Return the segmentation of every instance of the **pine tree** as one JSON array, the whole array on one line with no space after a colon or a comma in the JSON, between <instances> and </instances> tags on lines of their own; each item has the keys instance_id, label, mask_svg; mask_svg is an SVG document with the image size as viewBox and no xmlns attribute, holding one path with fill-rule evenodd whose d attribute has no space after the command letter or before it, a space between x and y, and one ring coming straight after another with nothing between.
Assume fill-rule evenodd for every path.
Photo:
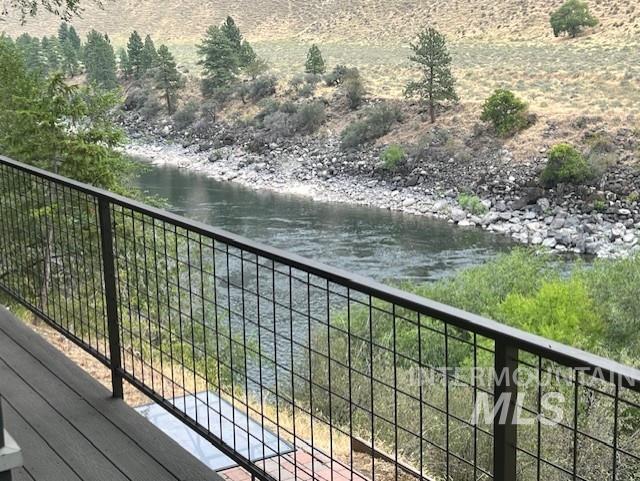
<instances>
[{"instance_id":1,"label":"pine tree","mask_svg":"<svg viewBox=\"0 0 640 481\"><path fill-rule=\"evenodd\" d=\"M111 90L117 88L116 65L116 61L113 48L106 36L93 30L88 35L85 47L85 64L87 72L87 79L91 82L106 90Z\"/></svg>"},{"instance_id":2,"label":"pine tree","mask_svg":"<svg viewBox=\"0 0 640 481\"><path fill-rule=\"evenodd\" d=\"M203 88L203 94L208 95L221 88L227 87L235 80L240 68L240 62L236 46L230 41L228 36L218 26L210 26L207 30L206 36L198 46L198 53L201 58L198 64L202 66L204 71Z\"/></svg>"},{"instance_id":3,"label":"pine tree","mask_svg":"<svg viewBox=\"0 0 640 481\"><path fill-rule=\"evenodd\" d=\"M62 64L62 52L61 54L59 43L57 38L53 36L49 37L43 37L41 43L42 54L45 56L47 63L47 72L55 72L61 70Z\"/></svg>"},{"instance_id":4,"label":"pine tree","mask_svg":"<svg viewBox=\"0 0 640 481\"><path fill-rule=\"evenodd\" d=\"M75 29L72 25L69 28L68 35L68 39L72 46L75 50L78 56L80 56L82 47L82 43L80 38Z\"/></svg>"},{"instance_id":5,"label":"pine tree","mask_svg":"<svg viewBox=\"0 0 640 481\"><path fill-rule=\"evenodd\" d=\"M142 73L145 73L151 69L155 66L157 62L158 56L154 43L150 35L147 35L145 39L144 46L141 55L141 67Z\"/></svg>"},{"instance_id":6,"label":"pine tree","mask_svg":"<svg viewBox=\"0 0 640 481\"><path fill-rule=\"evenodd\" d=\"M42 76L46 74L48 65L47 64L47 59L42 50L40 40L36 37L32 37L26 33L19 36L16 40L16 45L20 51L24 59L25 66L31 71L38 75Z\"/></svg>"},{"instance_id":7,"label":"pine tree","mask_svg":"<svg viewBox=\"0 0 640 481\"><path fill-rule=\"evenodd\" d=\"M417 96L428 105L431 122L435 123L435 108L448 101L457 102L458 98L454 86L455 82L451 70L451 57L447 50L445 37L432 27L418 34L418 40L416 44L409 44L413 52L409 59L418 64L423 77L417 81L412 81L407 84L404 94L409 97Z\"/></svg>"},{"instance_id":8,"label":"pine tree","mask_svg":"<svg viewBox=\"0 0 640 481\"><path fill-rule=\"evenodd\" d=\"M237 52L241 52L242 40L242 35L233 18L229 16L228 17L220 28L221 32L228 38L233 47Z\"/></svg>"},{"instance_id":9,"label":"pine tree","mask_svg":"<svg viewBox=\"0 0 640 481\"><path fill-rule=\"evenodd\" d=\"M62 44L62 68L64 73L69 77L73 78L79 71L79 54L75 49L71 41L68 39Z\"/></svg>"},{"instance_id":10,"label":"pine tree","mask_svg":"<svg viewBox=\"0 0 640 481\"><path fill-rule=\"evenodd\" d=\"M155 78L157 89L162 91L167 106L167 110L170 116L175 112L175 105L178 91L182 86L182 78L176 67L176 63L173 56L165 45L161 45L158 51L158 57L157 68Z\"/></svg>"},{"instance_id":11,"label":"pine tree","mask_svg":"<svg viewBox=\"0 0 640 481\"><path fill-rule=\"evenodd\" d=\"M326 70L325 64L319 47L314 43L309 50L307 55L307 59L305 65L305 72L308 73L315 74L313 75L323 74Z\"/></svg>"},{"instance_id":12,"label":"pine tree","mask_svg":"<svg viewBox=\"0 0 640 481\"><path fill-rule=\"evenodd\" d=\"M62 22L59 27L58 32L58 39L61 45L63 45L69 38L69 28L67 23L66 22Z\"/></svg>"},{"instance_id":13,"label":"pine tree","mask_svg":"<svg viewBox=\"0 0 640 481\"><path fill-rule=\"evenodd\" d=\"M126 49L120 48L118 52L119 66L123 76L125 79L129 79L133 72L131 63Z\"/></svg>"},{"instance_id":14,"label":"pine tree","mask_svg":"<svg viewBox=\"0 0 640 481\"><path fill-rule=\"evenodd\" d=\"M143 72L142 67L142 52L144 48L144 45L140 36L136 30L130 36L127 46L128 56L133 72L136 78L140 78L140 77Z\"/></svg>"}]
</instances>

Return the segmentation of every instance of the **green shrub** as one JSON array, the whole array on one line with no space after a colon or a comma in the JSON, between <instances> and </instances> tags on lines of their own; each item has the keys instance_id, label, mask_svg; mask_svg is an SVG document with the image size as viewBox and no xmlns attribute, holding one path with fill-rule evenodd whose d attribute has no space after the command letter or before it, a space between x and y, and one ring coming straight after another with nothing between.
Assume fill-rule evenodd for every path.
<instances>
[{"instance_id":1,"label":"green shrub","mask_svg":"<svg viewBox=\"0 0 640 481\"><path fill-rule=\"evenodd\" d=\"M323 102L315 102L305 103L300 107L295 115L295 125L296 131L301 133L310 134L318 130L323 123L325 122L326 118L325 108Z\"/></svg>"},{"instance_id":2,"label":"green shrub","mask_svg":"<svg viewBox=\"0 0 640 481\"><path fill-rule=\"evenodd\" d=\"M598 212L605 212L607 208L607 206L606 202L602 199L596 199L593 204L593 208Z\"/></svg>"},{"instance_id":3,"label":"green shrub","mask_svg":"<svg viewBox=\"0 0 640 481\"><path fill-rule=\"evenodd\" d=\"M522 130L528 126L527 113L527 104L518 98L511 92L507 90L499 89L494 92L485 102L481 116L481 121L490 122L500 136L510 136Z\"/></svg>"},{"instance_id":4,"label":"green shrub","mask_svg":"<svg viewBox=\"0 0 640 481\"><path fill-rule=\"evenodd\" d=\"M238 93L244 103L248 97L255 102L271 96L276 93L277 79L275 76L262 76L252 80L241 84L238 88Z\"/></svg>"},{"instance_id":5,"label":"green shrub","mask_svg":"<svg viewBox=\"0 0 640 481\"><path fill-rule=\"evenodd\" d=\"M406 159L406 155L405 151L401 146L393 144L387 147L381 154L380 158L383 163L385 168L389 170L394 170L397 168L398 164L402 162Z\"/></svg>"},{"instance_id":6,"label":"green shrub","mask_svg":"<svg viewBox=\"0 0 640 481\"><path fill-rule=\"evenodd\" d=\"M552 187L560 183L580 184L588 180L593 177L593 173L591 169L582 154L572 146L567 144L559 144L550 149L547 156L548 160L547 164L541 175L541 180L544 185L548 187Z\"/></svg>"},{"instance_id":7,"label":"green shrub","mask_svg":"<svg viewBox=\"0 0 640 481\"><path fill-rule=\"evenodd\" d=\"M333 70L329 73L325 75L324 79L327 86L338 86L344 83L347 79L351 78L360 77L359 71L357 67L348 67L344 65L336 65Z\"/></svg>"},{"instance_id":8,"label":"green shrub","mask_svg":"<svg viewBox=\"0 0 640 481\"><path fill-rule=\"evenodd\" d=\"M254 121L258 126L267 130L274 136L285 137L293 136L298 133L305 134L310 134L314 132L325 122L326 118L325 108L323 102L309 102L302 104L298 104L291 102L286 102L280 103L275 101L265 103L263 109L256 117Z\"/></svg>"},{"instance_id":9,"label":"green shrub","mask_svg":"<svg viewBox=\"0 0 640 481\"><path fill-rule=\"evenodd\" d=\"M487 208L478 197L467 193L463 193L458 196L458 202L462 209L474 215L482 215L487 212Z\"/></svg>"},{"instance_id":10,"label":"green shrub","mask_svg":"<svg viewBox=\"0 0 640 481\"><path fill-rule=\"evenodd\" d=\"M186 128L192 125L195 121L200 107L196 101L190 100L180 109L174 114L172 118L174 124L177 129L181 130Z\"/></svg>"},{"instance_id":11,"label":"green shrub","mask_svg":"<svg viewBox=\"0 0 640 481\"><path fill-rule=\"evenodd\" d=\"M345 128L341 136L341 144L343 149L350 149L379 138L389 133L394 123L401 120L401 112L397 107L384 103L368 108L361 120L354 122Z\"/></svg>"},{"instance_id":12,"label":"green shrub","mask_svg":"<svg viewBox=\"0 0 640 481\"><path fill-rule=\"evenodd\" d=\"M365 87L363 82L359 75L356 77L350 77L345 80L343 90L348 102L349 108L353 110L359 108L363 100L366 93Z\"/></svg>"}]
</instances>

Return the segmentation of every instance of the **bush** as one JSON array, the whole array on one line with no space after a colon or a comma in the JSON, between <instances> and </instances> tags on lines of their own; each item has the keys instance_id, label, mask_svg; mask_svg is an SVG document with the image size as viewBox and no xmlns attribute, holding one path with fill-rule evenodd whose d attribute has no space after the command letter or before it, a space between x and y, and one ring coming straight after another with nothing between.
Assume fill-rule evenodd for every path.
<instances>
[{"instance_id":1,"label":"bush","mask_svg":"<svg viewBox=\"0 0 640 481\"><path fill-rule=\"evenodd\" d=\"M174 114L172 118L175 126L178 130L183 130L187 128L192 125L195 121L199 110L199 106L197 102L193 100L190 100L180 109Z\"/></svg>"},{"instance_id":2,"label":"bush","mask_svg":"<svg viewBox=\"0 0 640 481\"><path fill-rule=\"evenodd\" d=\"M146 100L144 104L139 110L140 113L145 119L150 120L158 116L163 109L163 105L153 96L149 96Z\"/></svg>"},{"instance_id":3,"label":"bush","mask_svg":"<svg viewBox=\"0 0 640 481\"><path fill-rule=\"evenodd\" d=\"M325 108L322 102L310 102L312 103L307 103L301 106L295 116L295 120L296 132L308 134L312 133L319 129L321 125L325 122L326 118Z\"/></svg>"},{"instance_id":4,"label":"bush","mask_svg":"<svg viewBox=\"0 0 640 481\"><path fill-rule=\"evenodd\" d=\"M345 128L341 136L341 144L343 149L347 149L354 148L364 143L372 141L385 135L390 131L394 123L401 120L401 112L397 107L384 103L367 109L362 120L356 121Z\"/></svg>"},{"instance_id":5,"label":"bush","mask_svg":"<svg viewBox=\"0 0 640 481\"><path fill-rule=\"evenodd\" d=\"M277 79L275 76L262 76L250 81L240 84L237 90L238 94L241 98L242 102L245 103L248 98L255 102L271 96L276 93Z\"/></svg>"},{"instance_id":6,"label":"bush","mask_svg":"<svg viewBox=\"0 0 640 481\"><path fill-rule=\"evenodd\" d=\"M311 102L300 105L290 102L279 103L277 102L269 102L264 107L262 111L256 116L255 120L257 125L267 130L273 135L281 137L288 137L297 133L310 134L316 131L326 120L325 107L321 102Z\"/></svg>"},{"instance_id":7,"label":"bush","mask_svg":"<svg viewBox=\"0 0 640 481\"><path fill-rule=\"evenodd\" d=\"M128 93L124 101L124 106L125 110L129 111L138 110L142 108L147 101L149 96L148 92L146 89L139 87L133 87Z\"/></svg>"},{"instance_id":8,"label":"bush","mask_svg":"<svg viewBox=\"0 0 640 481\"><path fill-rule=\"evenodd\" d=\"M347 99L350 109L354 110L360 107L366 93L364 85L361 78L359 76L355 77L351 77L346 80L344 84L344 93Z\"/></svg>"},{"instance_id":9,"label":"bush","mask_svg":"<svg viewBox=\"0 0 640 481\"><path fill-rule=\"evenodd\" d=\"M387 147L382 153L380 157L381 161L384 163L384 167L389 170L395 170L400 162L404 161L406 158L406 154L404 150L401 146L393 144Z\"/></svg>"},{"instance_id":10,"label":"bush","mask_svg":"<svg viewBox=\"0 0 640 481\"><path fill-rule=\"evenodd\" d=\"M491 122L497 133L501 136L510 136L522 130L528 126L527 114L527 105L523 101L519 99L511 92L507 90L499 89L494 92L485 102L481 116L481 120L487 122Z\"/></svg>"},{"instance_id":11,"label":"bush","mask_svg":"<svg viewBox=\"0 0 640 481\"><path fill-rule=\"evenodd\" d=\"M458 202L461 208L470 213L474 215L482 215L487 212L487 208L478 197L467 193L463 193L458 196Z\"/></svg>"},{"instance_id":12,"label":"bush","mask_svg":"<svg viewBox=\"0 0 640 481\"><path fill-rule=\"evenodd\" d=\"M541 175L541 180L544 185L548 187L552 187L560 183L580 184L588 180L593 177L593 173L582 154L569 144L558 144L548 151L548 161L546 166Z\"/></svg>"},{"instance_id":13,"label":"bush","mask_svg":"<svg viewBox=\"0 0 640 481\"><path fill-rule=\"evenodd\" d=\"M344 65L336 65L333 70L333 71L325 75L324 79L327 86L331 87L334 86L338 86L344 83L347 79L351 78L360 77L359 70L355 67L351 68Z\"/></svg>"}]
</instances>

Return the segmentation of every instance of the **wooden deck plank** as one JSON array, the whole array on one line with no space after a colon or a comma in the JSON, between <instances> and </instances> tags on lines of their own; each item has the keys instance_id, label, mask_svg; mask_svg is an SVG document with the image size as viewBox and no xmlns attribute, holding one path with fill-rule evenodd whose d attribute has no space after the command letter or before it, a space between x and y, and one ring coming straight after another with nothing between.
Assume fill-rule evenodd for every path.
<instances>
[{"instance_id":1,"label":"wooden deck plank","mask_svg":"<svg viewBox=\"0 0 640 481\"><path fill-rule=\"evenodd\" d=\"M0 333L12 340L11 344L0 340L0 345L5 345L14 350L18 346L31 357L31 369L35 370L38 364L47 375L64 380L67 389L78 396L96 412L109 421L120 433L126 444L133 443L143 451L149 462L161 466L176 479L183 481L202 481L207 480L220 481L221 477L212 471L123 402L110 397L110 392L33 331L14 318L8 311L0 307ZM138 465L147 464L138 459ZM16 363L16 369L21 368Z\"/></svg>"},{"instance_id":2,"label":"wooden deck plank","mask_svg":"<svg viewBox=\"0 0 640 481\"><path fill-rule=\"evenodd\" d=\"M124 481L129 481L106 456L89 443L87 439L56 411L6 364L3 359L0 359L0 382L3 398L42 436L80 477L85 480ZM28 446L21 446L24 451ZM5 345L5 341L0 344Z\"/></svg>"},{"instance_id":3,"label":"wooden deck plank","mask_svg":"<svg viewBox=\"0 0 640 481\"><path fill-rule=\"evenodd\" d=\"M14 437L23 450L24 464L28 469L23 468L13 472L14 480L57 481L61 480L70 481L81 481L79 477L74 473L64 461L28 423L6 401L3 405L7 429Z\"/></svg>"},{"instance_id":4,"label":"wooden deck plank","mask_svg":"<svg viewBox=\"0 0 640 481\"><path fill-rule=\"evenodd\" d=\"M26 351L8 338L0 344L0 357L32 387L52 408L70 424L108 460L117 460L117 468L127 478L138 481L177 480L175 476L159 464L106 417L83 399L49 371L44 369L42 365Z\"/></svg>"}]
</instances>

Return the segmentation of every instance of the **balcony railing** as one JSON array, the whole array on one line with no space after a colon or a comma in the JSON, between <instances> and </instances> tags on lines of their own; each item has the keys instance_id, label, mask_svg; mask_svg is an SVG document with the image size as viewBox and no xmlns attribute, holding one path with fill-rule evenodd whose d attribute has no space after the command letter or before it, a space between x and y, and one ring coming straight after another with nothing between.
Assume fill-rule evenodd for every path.
<instances>
[{"instance_id":1,"label":"balcony railing","mask_svg":"<svg viewBox=\"0 0 640 481\"><path fill-rule=\"evenodd\" d=\"M321 479L572 480L640 480L640 371L632 368L235 235L0 156L0 288L111 369L114 396L121 396L124 379L208 440L252 476L262 480ZM286 458L277 447L264 442L266 429L294 449ZM249 446L237 446L237 432L242 432L246 443L261 441L262 456L249 456ZM195 393L196 410L188 410L186 399ZM312 460L326 459L331 469L323 470ZM263 429L249 429L249 418ZM236 409L223 410L222 401Z\"/></svg>"}]
</instances>

